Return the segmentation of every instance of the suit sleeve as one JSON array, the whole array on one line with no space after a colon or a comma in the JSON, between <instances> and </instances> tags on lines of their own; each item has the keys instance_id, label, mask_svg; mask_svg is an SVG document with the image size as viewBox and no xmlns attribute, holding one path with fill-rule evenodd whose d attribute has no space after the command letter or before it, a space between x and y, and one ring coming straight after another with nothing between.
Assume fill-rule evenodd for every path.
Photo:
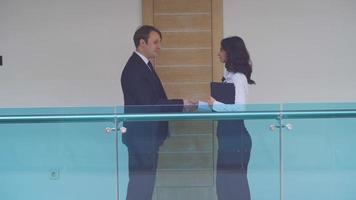
<instances>
[{"instance_id":1,"label":"suit sleeve","mask_svg":"<svg viewBox=\"0 0 356 200\"><path fill-rule=\"evenodd\" d=\"M163 98L159 98L157 99L155 92L150 82L146 77L140 76L129 76L134 78L126 79L125 79L123 83L128 89L133 98L136 101L135 104L140 105L145 105L151 108L146 108L145 111L154 112L181 112L183 108L183 100L179 99L173 99L171 100Z\"/></svg>"}]
</instances>

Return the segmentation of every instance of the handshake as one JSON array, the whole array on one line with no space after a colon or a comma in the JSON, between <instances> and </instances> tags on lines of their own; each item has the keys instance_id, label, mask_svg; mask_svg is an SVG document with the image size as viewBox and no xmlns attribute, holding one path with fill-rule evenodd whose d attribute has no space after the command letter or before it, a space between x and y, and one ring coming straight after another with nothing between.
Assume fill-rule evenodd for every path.
<instances>
[{"instance_id":1,"label":"handshake","mask_svg":"<svg viewBox=\"0 0 356 200\"><path fill-rule=\"evenodd\" d=\"M183 99L184 105L183 112L193 112L197 111L199 103L201 102L201 103L209 105L211 107L213 104L215 100L213 97L211 97L206 101L202 101L186 99Z\"/></svg>"}]
</instances>

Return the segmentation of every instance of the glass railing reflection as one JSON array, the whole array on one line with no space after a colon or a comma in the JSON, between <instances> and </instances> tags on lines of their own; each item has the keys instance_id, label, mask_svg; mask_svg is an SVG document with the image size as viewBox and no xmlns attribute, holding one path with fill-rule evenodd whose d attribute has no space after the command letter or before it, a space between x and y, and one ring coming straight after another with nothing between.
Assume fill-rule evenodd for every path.
<instances>
[{"instance_id":1,"label":"glass railing reflection","mask_svg":"<svg viewBox=\"0 0 356 200\"><path fill-rule=\"evenodd\" d=\"M338 199L344 200L355 199L356 197L353 187L356 183L356 160L353 154L356 150L355 142L356 140L356 118L349 115L340 118L330 113L329 117L300 119L286 119L284 123L289 123L293 125L293 129L284 133L284 147L282 150L284 153L284 168L285 199L323 199L327 200ZM319 104L283 104L284 111L312 111L316 112L321 111L338 113L344 111L352 112L356 110L356 103L321 103Z\"/></svg>"},{"instance_id":2,"label":"glass railing reflection","mask_svg":"<svg viewBox=\"0 0 356 200\"><path fill-rule=\"evenodd\" d=\"M157 145L157 171L152 172L153 165L150 169L139 168L135 170L141 173L143 177L150 173L156 173L155 178L154 199L210 199L225 198L220 195L226 195L232 198L247 198L251 195L255 199L275 199L279 197L279 188L278 135L269 133L268 126L274 123L280 112L280 105L245 105L243 110L215 110L210 107L199 108L196 112L172 113L167 111L165 107L130 106L125 108L127 116L122 117L123 123L127 131L123 137L132 137L125 142L131 152L145 152L141 155L134 157L134 161L142 157L150 157L144 153L153 151L150 147ZM169 136L160 143L155 141L157 137L146 135L151 133L151 126L160 125L156 122L151 121L169 121ZM131 179L138 179L142 182L148 181L137 175ZM122 180L122 184L130 185L129 180ZM143 190L138 186L132 187L137 191ZM242 120L246 118L251 120L245 120L246 126ZM146 145L146 150L141 149ZM229 189L227 185L233 185ZM127 193L124 189L121 193ZM267 191L262 193L256 191Z\"/></svg>"},{"instance_id":3,"label":"glass railing reflection","mask_svg":"<svg viewBox=\"0 0 356 200\"><path fill-rule=\"evenodd\" d=\"M247 105L233 109L213 109L208 106L194 112L181 112L182 108L178 106L130 106L79 108L42 108L0 109L0 199L7 199L120 199L125 199L130 188L129 181L136 178L141 186L135 186L130 189L144 189L148 185L139 176L154 169L153 180L153 199L222 199L224 194L231 198L272 199L356 199L352 187L355 183L356 159L352 157L354 139L356 111L355 102L342 104L281 104ZM139 173L130 176L130 162ZM147 159L140 168L140 158ZM235 185L230 189L225 185ZM291 125L287 130L286 123ZM145 156L134 156L138 154Z\"/></svg>"},{"instance_id":4,"label":"glass railing reflection","mask_svg":"<svg viewBox=\"0 0 356 200\"><path fill-rule=\"evenodd\" d=\"M103 127L112 127L114 124L114 120L108 121L87 121L83 120L77 121L66 120L65 116L87 116L114 113L114 108L106 107L104 108L39 108L17 109L0 109L0 116L20 119L21 123L14 121L0 124L0 198L3 199L77 199L116 199L117 194L116 185L116 144L114 135L104 135ZM46 120L46 116L58 117L58 121L50 121ZM36 119L38 120L31 120L31 116ZM28 122L24 121L27 116ZM43 121L39 120L41 115Z\"/></svg>"}]
</instances>

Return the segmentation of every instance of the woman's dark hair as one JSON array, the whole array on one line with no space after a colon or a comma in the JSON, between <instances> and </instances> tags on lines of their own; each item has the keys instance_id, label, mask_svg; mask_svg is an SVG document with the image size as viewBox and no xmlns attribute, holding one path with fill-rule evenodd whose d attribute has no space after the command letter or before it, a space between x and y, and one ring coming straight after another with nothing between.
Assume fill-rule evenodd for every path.
<instances>
[{"instance_id":1,"label":"woman's dark hair","mask_svg":"<svg viewBox=\"0 0 356 200\"><path fill-rule=\"evenodd\" d=\"M162 35L160 31L156 28L152 26L148 25L144 25L140 27L139 27L136 31L133 38L135 45L136 49L139 45L139 43L142 38L147 44L149 35L152 32L157 32L159 34L160 38L161 39L162 39Z\"/></svg>"},{"instance_id":2,"label":"woman's dark hair","mask_svg":"<svg viewBox=\"0 0 356 200\"><path fill-rule=\"evenodd\" d=\"M248 52L244 42L241 37L236 36L232 36L234 37L229 37L221 40L221 49L225 51L226 53L225 67L227 71L235 73L238 72L243 73L246 77L249 84L256 84L254 83L256 82L251 79L252 69L252 63Z\"/></svg>"}]
</instances>

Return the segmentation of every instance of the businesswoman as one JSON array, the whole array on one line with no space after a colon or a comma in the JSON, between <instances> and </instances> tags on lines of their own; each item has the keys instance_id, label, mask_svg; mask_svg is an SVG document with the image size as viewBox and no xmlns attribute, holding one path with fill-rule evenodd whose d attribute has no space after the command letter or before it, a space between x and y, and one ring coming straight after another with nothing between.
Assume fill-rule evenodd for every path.
<instances>
[{"instance_id":1,"label":"businesswoman","mask_svg":"<svg viewBox=\"0 0 356 200\"><path fill-rule=\"evenodd\" d=\"M217 189L217 195L219 200L250 200L250 193L247 176L247 171L252 144L250 135L245 127L243 120L226 120L224 121L219 121L217 130L218 146L217 171L216 185ZM209 103L214 111L240 111L243 109L247 99L248 89L248 84L256 84L251 78L252 68L250 57L244 42L240 37L235 36L226 38L221 41L221 47L218 55L221 62L225 64L224 76L222 81L228 83L233 83L235 87L235 104L224 104L211 97Z\"/></svg>"}]
</instances>

